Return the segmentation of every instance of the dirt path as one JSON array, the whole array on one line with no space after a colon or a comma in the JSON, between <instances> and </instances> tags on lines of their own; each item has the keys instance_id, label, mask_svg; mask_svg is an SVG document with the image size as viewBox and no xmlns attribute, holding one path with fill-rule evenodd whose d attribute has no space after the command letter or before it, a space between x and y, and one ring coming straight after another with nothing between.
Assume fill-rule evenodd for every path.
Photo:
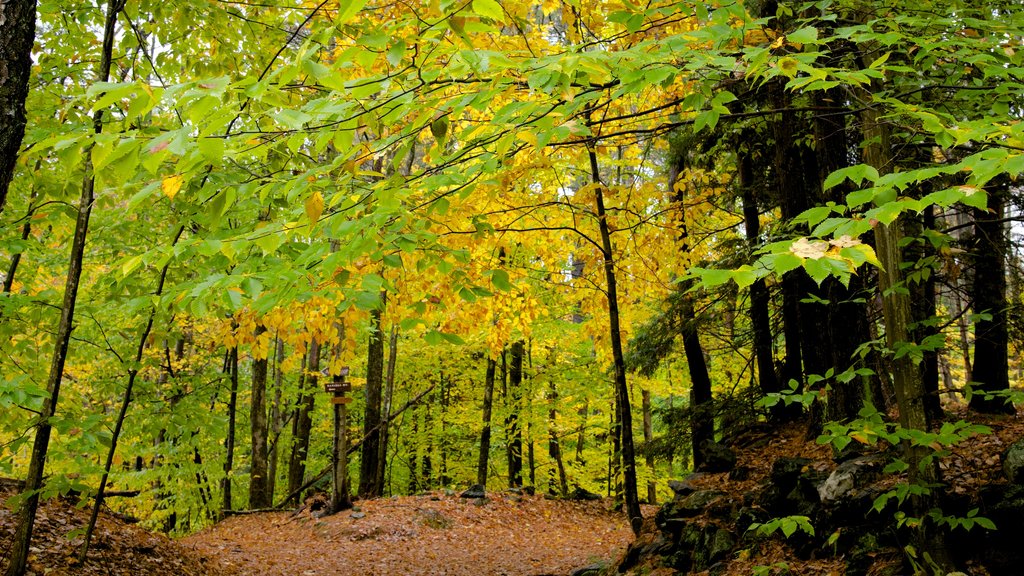
<instances>
[{"instance_id":1,"label":"dirt path","mask_svg":"<svg viewBox=\"0 0 1024 576\"><path fill-rule=\"evenodd\" d=\"M496 495L481 503L451 495L435 495L387 498L358 503L358 509L319 519L307 511L257 514L231 518L208 530L184 539L181 543L237 569L240 575L362 576L435 575L458 576L521 576L566 575L575 569L596 562L614 559L633 538L622 515L609 513L604 502L565 502L536 496Z\"/></svg>"}]
</instances>

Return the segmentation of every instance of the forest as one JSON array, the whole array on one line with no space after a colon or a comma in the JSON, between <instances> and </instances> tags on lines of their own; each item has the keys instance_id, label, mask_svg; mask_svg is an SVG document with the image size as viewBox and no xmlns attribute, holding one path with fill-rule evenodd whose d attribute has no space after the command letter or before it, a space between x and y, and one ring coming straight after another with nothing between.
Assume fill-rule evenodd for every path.
<instances>
[{"instance_id":1,"label":"forest","mask_svg":"<svg viewBox=\"0 0 1024 576\"><path fill-rule=\"evenodd\" d=\"M946 574L970 565L964 543L1008 530L993 502L1024 499L1024 445L1009 435L1021 397L1024 269L1020 256L1024 159L1024 12L1018 0L508 0L9 0L0 7L0 476L18 480L6 503L17 527L0 554L7 576L25 575L37 510L55 498L73 498L91 517L67 535L86 559L102 511L133 517L147 530L182 538L239 514L306 507L312 494L330 514L385 497L474 490L582 500L604 498L639 540L659 530L678 547L688 533L670 516L709 474L734 472L738 442L760 432L769 447L784 433L825 450L830 464L881 462L858 512L895 535L899 573ZM845 519L781 505L760 507L737 531L788 540L800 556L854 545ZM973 440L1008 478L964 495L955 485L948 459ZM677 554L665 560L669 575L709 568ZM785 466L766 462L777 486ZM757 574L789 574L763 565Z\"/></svg>"}]
</instances>

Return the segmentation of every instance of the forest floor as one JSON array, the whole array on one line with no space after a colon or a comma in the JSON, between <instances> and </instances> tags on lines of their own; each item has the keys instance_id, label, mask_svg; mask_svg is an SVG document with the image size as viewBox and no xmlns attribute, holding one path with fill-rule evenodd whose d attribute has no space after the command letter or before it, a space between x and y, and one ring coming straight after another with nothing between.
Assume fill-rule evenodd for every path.
<instances>
[{"instance_id":1,"label":"forest floor","mask_svg":"<svg viewBox=\"0 0 1024 576\"><path fill-rule=\"evenodd\" d=\"M356 508L323 518L312 506L300 510L236 515L206 530L176 541L147 531L112 514L101 515L88 559L83 564L75 558L83 537L72 532L86 524L89 509L65 498L41 504L30 559L30 576L147 575L151 576L348 575L353 576L430 575L469 576L566 576L575 569L597 563L614 563L634 538L622 514L609 511L607 501L569 501L495 491L485 500L466 499L448 491L422 495L395 497L356 502ZM940 464L954 494L972 494L982 485L1002 481L1000 456L1013 441L1024 437L1024 415L984 417L953 412L947 420L964 418L991 426L993 434L973 437L955 448ZM731 481L723 474L706 474L692 481L700 488L712 488L739 495L754 490L766 478L776 457L802 455L824 469L832 467L830 448L805 439L802 426L792 426L764 432L771 440L757 448L739 449L739 464L751 470L747 480ZM787 565L788 574L810 576L842 574L842 557L799 561L782 542L770 541L751 554L740 553L723 568L728 576L748 575L765 566ZM0 505L0 572L5 570L16 519L8 504ZM17 482L0 479L0 504L17 493ZM879 559L879 565L899 563L898 555ZM644 505L644 517L651 518L658 508ZM982 568L970 573L986 574Z\"/></svg>"},{"instance_id":2,"label":"forest floor","mask_svg":"<svg viewBox=\"0 0 1024 576\"><path fill-rule=\"evenodd\" d=\"M298 512L264 513L232 517L214 527L182 540L182 544L203 555L213 556L240 575L320 575L343 574L351 576L432 575L461 576L519 576L566 575L577 568L599 562L612 562L634 538L622 514L610 512L605 501L578 502L498 492L483 500L465 499L451 493L432 493L427 495L394 497L356 502L356 508L320 518L306 508ZM654 514L651 506L645 513Z\"/></svg>"}]
</instances>

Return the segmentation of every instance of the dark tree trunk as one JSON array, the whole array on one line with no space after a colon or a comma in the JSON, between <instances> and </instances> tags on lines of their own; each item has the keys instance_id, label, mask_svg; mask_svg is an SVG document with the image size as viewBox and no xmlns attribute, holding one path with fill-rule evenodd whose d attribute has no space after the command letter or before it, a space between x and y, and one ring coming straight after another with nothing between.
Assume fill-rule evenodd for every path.
<instances>
[{"instance_id":1,"label":"dark tree trunk","mask_svg":"<svg viewBox=\"0 0 1024 576\"><path fill-rule=\"evenodd\" d=\"M361 450L360 473L358 492L361 498L371 498L380 496L381 488L377 483L379 462L381 411L384 364L384 340L380 325L381 319L381 308L377 307L370 312L370 328L367 355L365 394L365 409L363 423L363 433L364 439ZM383 307L385 296L381 294L381 307Z\"/></svg>"},{"instance_id":2,"label":"dark tree trunk","mask_svg":"<svg viewBox=\"0 0 1024 576\"><path fill-rule=\"evenodd\" d=\"M685 281L678 288L681 294L681 304L679 308L681 334L691 382L690 398L691 442L693 453L693 466L695 470L704 463L704 443L714 438L714 416L710 406L712 399L712 386L697 327L698 323L692 298L688 291L693 282ZM677 188L676 184L685 166L685 151L676 150L677 162L670 166L668 178L669 191L674 191L674 198L679 206L685 206L685 190ZM685 215L681 215L679 224L680 228L680 251L685 254L689 251L688 232Z\"/></svg>"},{"instance_id":3,"label":"dark tree trunk","mask_svg":"<svg viewBox=\"0 0 1024 576\"><path fill-rule=\"evenodd\" d=\"M272 496L268 491L269 482L268 477L268 422L266 406L266 398L268 367L268 358L254 357L252 367L252 383L250 409L251 437L249 500L249 507L253 509L269 508L272 504ZM267 331L260 325L256 330L256 340ZM259 345L254 343L254 351Z\"/></svg>"},{"instance_id":4,"label":"dark tree trunk","mask_svg":"<svg viewBox=\"0 0 1024 576\"><path fill-rule=\"evenodd\" d=\"M4 209L9 188L14 172L27 121L25 103L29 90L29 81L32 62L31 57L35 34L36 0L16 0L7 2L0 2L0 215ZM108 20L113 20L116 14L108 15ZM100 81L107 80L105 74Z\"/></svg>"},{"instance_id":5,"label":"dark tree trunk","mask_svg":"<svg viewBox=\"0 0 1024 576\"><path fill-rule=\"evenodd\" d=\"M70 254L60 319L54 340L54 348L47 383L47 390L37 423L24 490L27 497L21 504L11 550L7 576L24 576L43 478L52 426L50 421L56 412L73 323L90 217L94 196L94 174L87 149L83 182ZM13 166L24 130L23 94L18 104L18 95L27 93L28 68L35 21L34 2L8 3L0 5L0 13L11 20L10 27L5 26L0 44L0 62L15 68L7 72L9 80L0 84L0 105L4 106L2 123L13 122L9 130L5 124L0 135L0 194L0 210L4 204ZM107 11L101 58L97 77L100 82L108 80L111 65L116 17L121 5L115 0L110 0ZM98 134L102 131L103 110L97 110L93 118L94 131ZM26 85L18 88L17 83Z\"/></svg>"},{"instance_id":6,"label":"dark tree trunk","mask_svg":"<svg viewBox=\"0 0 1024 576\"><path fill-rule=\"evenodd\" d=\"M913 328L911 333L913 341L920 345L930 338L934 339L940 333L934 321L937 313L935 276L928 267L921 272L929 272L925 277L919 275L917 281L907 283L911 294ZM939 349L924 350L921 366L922 374L922 384L925 392L924 406L930 421L938 421L942 415L939 393ZM908 236L921 236L921 230L934 230L935 226L934 206L928 206L922 214L920 221L908 220ZM906 257L909 262L921 261L931 255L932 249L922 240L917 240L906 248Z\"/></svg>"},{"instance_id":7,"label":"dark tree trunk","mask_svg":"<svg viewBox=\"0 0 1024 576\"><path fill-rule=\"evenodd\" d=\"M390 439L390 432L391 410L394 396L395 374L397 358L399 329L397 325L392 325L390 332L387 364L385 370L384 394L382 400L380 435L380 439L378 451L378 462L376 483L382 496L385 490L385 483L388 447Z\"/></svg>"},{"instance_id":8,"label":"dark tree trunk","mask_svg":"<svg viewBox=\"0 0 1024 576\"><path fill-rule=\"evenodd\" d=\"M753 345L757 366L759 387L762 394L776 393L781 391L781 386L776 376L774 364L769 304L770 297L766 283L763 279L758 279L750 287L750 316L753 335ZM759 212L754 188L755 182L751 160L748 152L740 156L739 167L739 183L741 188L746 237L751 249L755 249L760 242L760 233ZM778 404L772 411L772 419L780 419L783 414L782 404Z\"/></svg>"},{"instance_id":9,"label":"dark tree trunk","mask_svg":"<svg viewBox=\"0 0 1024 576\"><path fill-rule=\"evenodd\" d=\"M973 373L974 393L969 404L973 410L988 413L1013 413L1014 409L1004 396L985 399L985 393L1004 392L1009 389L1008 344L1005 258L1007 250L1006 234L1002 222L1006 192L1002 185L988 189L988 210L974 209L974 225L973 257L975 273L972 288L973 309L977 319L974 323L975 340Z\"/></svg>"},{"instance_id":10,"label":"dark tree trunk","mask_svg":"<svg viewBox=\"0 0 1024 576\"><path fill-rule=\"evenodd\" d=\"M559 495L564 497L568 495L568 483L560 443L557 421L557 407L558 394L555 381L550 378L548 396L549 405L548 418L548 454L553 466L549 474L548 493L554 495Z\"/></svg>"},{"instance_id":11,"label":"dark tree trunk","mask_svg":"<svg viewBox=\"0 0 1024 576\"><path fill-rule=\"evenodd\" d=\"M510 488L522 487L523 483L522 474L523 463L522 458L522 432L520 424L524 346L524 342L520 340L513 343L510 348L510 359L508 393L506 398L508 409L506 419L508 482Z\"/></svg>"},{"instance_id":12,"label":"dark tree trunk","mask_svg":"<svg viewBox=\"0 0 1024 576\"><path fill-rule=\"evenodd\" d=\"M268 448L267 491L272 501L276 487L280 449L279 443L284 423L284 411L282 410L283 376L281 365L284 352L284 341L278 337L275 341L273 380L273 397L270 408L269 417L269 435Z\"/></svg>"},{"instance_id":13,"label":"dark tree trunk","mask_svg":"<svg viewBox=\"0 0 1024 576\"><path fill-rule=\"evenodd\" d=\"M488 474L491 437L491 420L493 404L493 395L496 367L496 361L488 356L486 367L484 386L484 392L482 412L483 424L480 440L480 449L477 470L477 483L486 488Z\"/></svg>"},{"instance_id":14,"label":"dark tree trunk","mask_svg":"<svg viewBox=\"0 0 1024 576\"><path fill-rule=\"evenodd\" d=\"M653 441L653 428L650 390L642 389L643 431L645 444L647 451L645 458L647 466L651 474L652 479L648 481L647 488L648 495L647 498L648 504L657 504L657 496L656 483L653 479L655 475L655 462L653 454L650 448Z\"/></svg>"},{"instance_id":15,"label":"dark tree trunk","mask_svg":"<svg viewBox=\"0 0 1024 576\"><path fill-rule=\"evenodd\" d=\"M309 345L304 368L300 381L299 401L292 419L292 444L289 461L288 484L289 494L296 494L304 482L312 423L312 416L317 388L317 379L315 375L319 371L320 357L320 345L314 339Z\"/></svg>"},{"instance_id":16,"label":"dark tree trunk","mask_svg":"<svg viewBox=\"0 0 1024 576\"><path fill-rule=\"evenodd\" d=\"M225 447L224 476L221 481L222 495L222 501L221 512L232 510L232 486L231 477L233 469L233 464L236 430L237 397L238 387L238 354L237 345L229 351L227 366L230 382L229 399L227 408L228 424L227 434L225 440Z\"/></svg>"},{"instance_id":17,"label":"dark tree trunk","mask_svg":"<svg viewBox=\"0 0 1024 576\"><path fill-rule=\"evenodd\" d=\"M591 147L588 151L592 182L596 187L594 191L596 215L601 241L601 250L604 266L609 319L609 334L612 351L616 400L620 408L621 454L625 507L634 534L639 534L643 518L639 502L636 471L636 463L632 424L632 416L621 335L616 275L615 270L615 254L611 239L611 232L604 202L604 190L597 161L596 151Z\"/></svg>"}]
</instances>

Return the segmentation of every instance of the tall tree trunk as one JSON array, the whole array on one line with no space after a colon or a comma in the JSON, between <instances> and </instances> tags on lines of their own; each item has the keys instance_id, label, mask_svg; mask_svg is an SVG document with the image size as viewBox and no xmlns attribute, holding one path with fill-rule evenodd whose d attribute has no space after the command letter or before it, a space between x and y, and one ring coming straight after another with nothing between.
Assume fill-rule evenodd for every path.
<instances>
[{"instance_id":1,"label":"tall tree trunk","mask_svg":"<svg viewBox=\"0 0 1024 576\"><path fill-rule=\"evenodd\" d=\"M1014 409L1008 398L996 396L986 399L986 393L1009 391L1008 343L1005 258L1007 241L1002 221L1006 195L1005 184L988 188L988 210L974 209L974 225L973 257L975 273L972 288L973 309L975 314L974 328L974 363L972 376L974 393L970 401L971 410L988 413L1013 413Z\"/></svg>"},{"instance_id":2,"label":"tall tree trunk","mask_svg":"<svg viewBox=\"0 0 1024 576\"><path fill-rule=\"evenodd\" d=\"M554 379L549 377L548 401L549 405L548 418L548 451L553 467L549 474L548 487L548 494L564 496L568 496L568 483L561 449L557 418L557 402L559 397ZM557 475L557 491L556 488L556 473Z\"/></svg>"},{"instance_id":3,"label":"tall tree trunk","mask_svg":"<svg viewBox=\"0 0 1024 576\"><path fill-rule=\"evenodd\" d=\"M591 172L591 180L594 186L595 206L605 274L609 321L609 334L612 351L614 371L614 385L617 401L620 407L621 445L624 497L627 516L634 534L639 534L643 518L639 502L636 473L636 463L632 424L632 416L623 350L618 302L617 283L615 268L615 257L604 199L604 189L597 160L597 155L594 147L588 147L588 154Z\"/></svg>"},{"instance_id":4,"label":"tall tree trunk","mask_svg":"<svg viewBox=\"0 0 1024 576\"><path fill-rule=\"evenodd\" d=\"M280 337L276 337L273 370L273 397L270 408L269 421L269 427L267 483L267 491L272 501L276 488L280 448L279 442L284 425L284 413L282 409L283 393L283 372L281 366L284 353L284 342Z\"/></svg>"},{"instance_id":5,"label":"tall tree trunk","mask_svg":"<svg viewBox=\"0 0 1024 576\"><path fill-rule=\"evenodd\" d=\"M54 340L54 348L47 383L47 392L35 427L36 431L24 491L27 496L20 506L15 534L12 543L7 576L23 576L26 570L32 533L37 512L52 426L51 421L56 412L73 323L90 217L94 196L94 174L88 149L85 154L84 176L67 271L60 319ZM5 17L12 18L10 26L3 29L4 42L0 43L1 57L15 66L15 70L8 72L11 83L27 82L27 69L23 70L29 57L34 32L34 3L26 2L18 4L6 3L0 9ZM2 102L4 115L15 114L10 132L5 128L0 137L3 148L0 152L0 194L0 209L2 209L24 127L17 128L19 112L24 119L23 108L18 107L17 98L27 87L18 87L4 83L0 87L3 92L2 98L13 100ZM102 82L108 81L111 65L116 17L122 4L117 0L110 0L107 11L102 50L97 79ZM98 134L102 131L103 110L97 110L93 118L94 132ZM33 27L31 34L27 29L29 25ZM3 122L11 122L6 117Z\"/></svg>"},{"instance_id":6,"label":"tall tree trunk","mask_svg":"<svg viewBox=\"0 0 1024 576\"><path fill-rule=\"evenodd\" d=\"M391 408L393 403L399 332L398 325L392 325L389 338L388 354L384 382L385 388L381 407L382 420L380 428L380 439L378 453L378 460L376 484L382 496L385 491L385 483L388 446L390 439Z\"/></svg>"},{"instance_id":7,"label":"tall tree trunk","mask_svg":"<svg viewBox=\"0 0 1024 576\"><path fill-rule=\"evenodd\" d=\"M36 0L0 2L0 214L3 213L10 183L13 177L16 162L25 131L27 121L25 103L29 90L29 82L32 63L31 56L35 34ZM112 21L116 16L116 11L107 18ZM106 81L105 75L99 80Z\"/></svg>"},{"instance_id":8,"label":"tall tree trunk","mask_svg":"<svg viewBox=\"0 0 1024 576\"><path fill-rule=\"evenodd\" d=\"M714 438L714 416L710 406L712 399L712 386L697 328L697 318L692 298L688 291L693 282L685 281L680 284L681 301L678 314L681 325L681 334L691 382L690 398L691 422L691 443L693 454L693 467L697 470L704 462L704 444ZM685 165L685 150L675 150L676 161L670 167L668 177L668 185L670 192L681 209L685 206L685 189L676 185ZM684 253L689 251L687 226L684 213L680 218L680 251Z\"/></svg>"},{"instance_id":9,"label":"tall tree trunk","mask_svg":"<svg viewBox=\"0 0 1024 576\"><path fill-rule=\"evenodd\" d=\"M486 488L488 474L491 437L491 420L493 404L493 395L496 367L495 359L488 357L486 366L482 414L483 423L480 440L480 449L477 468L477 484Z\"/></svg>"},{"instance_id":10,"label":"tall tree trunk","mask_svg":"<svg viewBox=\"0 0 1024 576\"><path fill-rule=\"evenodd\" d=\"M933 339L940 334L934 321L937 316L935 275L930 272L927 277L911 283L908 287L911 293L913 328L910 334L914 342L923 343L929 338ZM942 417L942 412L939 394L939 349L923 350L922 371L922 384L925 392L924 405L930 421L936 421ZM922 230L935 230L934 205L925 208L919 221L908 219L907 224L912 227L908 232L910 236L921 236ZM924 242L914 242L907 247L906 254L907 261L919 261L931 255L933 251Z\"/></svg>"},{"instance_id":11,"label":"tall tree trunk","mask_svg":"<svg viewBox=\"0 0 1024 576\"><path fill-rule=\"evenodd\" d=\"M776 376L774 364L769 304L770 297L765 279L758 279L750 287L750 306L749 311L753 335L753 344L757 367L759 388L762 394L779 393L782 388ZM741 153L738 173L741 190L746 237L751 250L755 249L760 241L760 231L759 212L754 188L755 182L751 160L748 153ZM777 420L783 418L783 410L780 402L772 411L772 417Z\"/></svg>"},{"instance_id":12,"label":"tall tree trunk","mask_svg":"<svg viewBox=\"0 0 1024 576\"><path fill-rule=\"evenodd\" d=\"M513 343L510 348L510 363L507 401L508 409L506 420L508 479L509 488L523 487L522 473L523 462L522 457L522 431L520 425L524 344L522 339Z\"/></svg>"},{"instance_id":13,"label":"tall tree trunk","mask_svg":"<svg viewBox=\"0 0 1024 576\"><path fill-rule=\"evenodd\" d=\"M266 398L268 367L268 360L265 352L261 354L257 352L261 347L259 343L260 338L266 335L266 327L258 326L256 330L256 342L253 347L252 383L250 408L251 440L249 498L249 507L255 509L269 508L272 504L271 495L268 491L269 482L268 475L269 466L268 459L268 422L266 404Z\"/></svg>"},{"instance_id":14,"label":"tall tree trunk","mask_svg":"<svg viewBox=\"0 0 1024 576\"><path fill-rule=\"evenodd\" d=\"M100 482L96 494L89 521L87 525L80 554L80 561L85 561L101 507L104 501L105 491L115 456L120 436L133 396L134 386L149 340L156 314L156 307L152 307L148 315L147 322L140 335L132 367L128 369L128 378L121 405L112 434ZM170 264L169 260L161 269L154 295L158 299L162 294ZM180 227L171 245L176 245L184 231L184 227ZM162 373L160 377L166 379L170 366ZM179 351L183 352L183 340L179 340ZM167 358L170 363L169 353Z\"/></svg>"},{"instance_id":15,"label":"tall tree trunk","mask_svg":"<svg viewBox=\"0 0 1024 576\"><path fill-rule=\"evenodd\" d=\"M657 504L657 494L655 476L655 462L653 453L651 449L651 445L653 441L653 429L651 399L650 390L642 389L643 428L644 440L647 451L645 458L651 477L647 484L648 497L647 498L648 504Z\"/></svg>"},{"instance_id":16,"label":"tall tree trunk","mask_svg":"<svg viewBox=\"0 0 1024 576\"><path fill-rule=\"evenodd\" d=\"M887 225L880 223L875 227L876 250L882 269L879 274L879 289L881 293L886 332L885 336L888 348L893 351L910 342L911 304L908 292L897 288L905 287L901 268L902 260L899 243L904 236L902 216ZM925 460L931 448L904 442L903 449L908 466L908 481L929 487L933 492L911 498L912 514L925 520L912 532L914 545L922 552L927 552L942 569L951 566L943 530L927 518L927 512L935 507L938 496L934 491L941 478L937 459ZM892 360L894 385L899 411L899 424L906 430L928 431L931 426L924 402L925 393L921 374L910 353ZM889 129L880 118L876 108L869 106L862 113L865 164L875 167L881 173L887 172L891 165ZM863 101L870 102L872 97L863 93Z\"/></svg>"},{"instance_id":17,"label":"tall tree trunk","mask_svg":"<svg viewBox=\"0 0 1024 576\"><path fill-rule=\"evenodd\" d=\"M228 406L228 426L225 444L224 476L221 481L222 495L222 501L221 512L232 510L232 477L236 430L237 397L238 389L238 351L237 345L229 351L227 370L230 376L230 386Z\"/></svg>"},{"instance_id":18,"label":"tall tree trunk","mask_svg":"<svg viewBox=\"0 0 1024 576\"><path fill-rule=\"evenodd\" d=\"M320 344L314 339L309 343L299 388L299 400L292 419L292 444L289 461L288 484L289 494L296 494L304 482L312 423L312 415L315 403L315 396L317 389L317 379L316 375L319 371L320 357Z\"/></svg>"},{"instance_id":19,"label":"tall tree trunk","mask_svg":"<svg viewBox=\"0 0 1024 576\"><path fill-rule=\"evenodd\" d=\"M377 483L379 460L382 392L384 367L384 339L380 324L382 308L385 304L386 295L381 293L381 306L370 311L370 326L367 353L365 396L365 409L363 423L363 443L361 449L360 474L358 491L361 498L371 498L380 496L380 487Z\"/></svg>"}]
</instances>

